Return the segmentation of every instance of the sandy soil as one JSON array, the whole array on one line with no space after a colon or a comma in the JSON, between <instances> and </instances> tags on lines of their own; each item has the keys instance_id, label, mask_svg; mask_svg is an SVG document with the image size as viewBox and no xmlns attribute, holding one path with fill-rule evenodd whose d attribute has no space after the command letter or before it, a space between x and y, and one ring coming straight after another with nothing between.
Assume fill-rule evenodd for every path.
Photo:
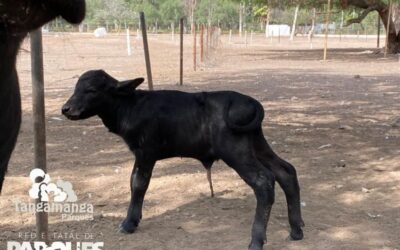
<instances>
[{"instance_id":1,"label":"sandy soil","mask_svg":"<svg viewBox=\"0 0 400 250\"><path fill-rule=\"evenodd\" d=\"M230 45L223 36L221 48L209 54L210 58L193 73L190 38L185 46L185 86L177 86L179 59L178 44L167 35L149 35L155 85L157 89L177 89L186 91L235 90L252 96L262 102L266 110L264 131L274 150L297 167L302 193L305 239L294 243L287 239L289 230L284 195L278 186L268 231L267 249L398 249L400 245L400 94L399 62L397 57L383 58L382 54L374 54L375 39L348 39L330 41L329 61L322 62L322 40L316 38L312 50L306 39L300 38L290 44L285 37L279 42L258 36L246 47L242 38L235 37ZM59 34L44 36L45 55L48 162L49 173L54 179L61 178L72 183L80 201L93 204L95 220L62 222L58 215L50 215L50 231L60 233L93 234L95 241L105 241L105 249L121 250L132 249L247 249L255 205L253 193L231 169L220 161L212 170L216 197L210 198L205 172L197 161L186 159L170 159L157 163L144 206L144 217L136 234L124 235L117 232L117 227L125 215L129 200L129 179L134 159L121 140L108 132L97 118L79 122L68 121L60 115L60 107L72 93L77 77L88 69L104 69L119 79L124 79L145 76L144 59L141 42L133 38L133 57L126 56L125 39L122 35L96 39L90 35ZM0 198L0 249L5 249L8 240L23 240L18 233L34 231L34 215L15 211L15 200L30 201L27 193L30 187L29 172L33 167L32 122L29 43L25 42L18 63L21 81L24 115L19 141L10 165L3 194Z\"/></svg>"}]
</instances>

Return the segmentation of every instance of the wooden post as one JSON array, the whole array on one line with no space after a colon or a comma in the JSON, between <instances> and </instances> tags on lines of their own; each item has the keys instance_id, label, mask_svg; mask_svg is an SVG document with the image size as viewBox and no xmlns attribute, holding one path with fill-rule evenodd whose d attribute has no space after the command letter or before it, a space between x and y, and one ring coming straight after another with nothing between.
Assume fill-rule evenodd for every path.
<instances>
[{"instance_id":1,"label":"wooden post","mask_svg":"<svg viewBox=\"0 0 400 250\"><path fill-rule=\"evenodd\" d=\"M280 43L281 39L281 28L279 25L278 30L278 43Z\"/></svg>"},{"instance_id":2,"label":"wooden post","mask_svg":"<svg viewBox=\"0 0 400 250\"><path fill-rule=\"evenodd\" d=\"M140 23L142 32L143 42L144 52L145 56L146 66L148 81L149 90L153 90L153 83L151 66L149 50L147 34L147 30L145 21L145 17L144 12L140 12Z\"/></svg>"},{"instance_id":3,"label":"wooden post","mask_svg":"<svg viewBox=\"0 0 400 250\"><path fill-rule=\"evenodd\" d=\"M30 33L31 53L31 66L32 70L31 74L32 78L32 94L34 138L34 168L42 169L45 172L47 172L46 159L46 134L45 111L44 81L43 64L43 58L42 35L40 28ZM38 240L48 242L48 214L44 212L36 212L36 228ZM35 204L43 204L42 200L37 199Z\"/></svg>"},{"instance_id":4,"label":"wooden post","mask_svg":"<svg viewBox=\"0 0 400 250\"><path fill-rule=\"evenodd\" d=\"M130 36L130 32L128 28L126 31L127 35L126 33L127 37L127 50L128 56L131 56L132 54L131 45Z\"/></svg>"},{"instance_id":5,"label":"wooden post","mask_svg":"<svg viewBox=\"0 0 400 250\"><path fill-rule=\"evenodd\" d=\"M378 14L377 29L377 48L380 48L380 36L381 20L380 15Z\"/></svg>"},{"instance_id":6,"label":"wooden post","mask_svg":"<svg viewBox=\"0 0 400 250\"><path fill-rule=\"evenodd\" d=\"M171 23L172 37L172 41L175 41L175 22L173 22Z\"/></svg>"},{"instance_id":7,"label":"wooden post","mask_svg":"<svg viewBox=\"0 0 400 250\"><path fill-rule=\"evenodd\" d=\"M180 84L182 87L183 83L183 42L184 24L184 20L182 17L180 20Z\"/></svg>"},{"instance_id":8,"label":"wooden post","mask_svg":"<svg viewBox=\"0 0 400 250\"><path fill-rule=\"evenodd\" d=\"M327 59L327 54L328 42L329 24L330 20L331 4L331 0L328 0L328 2L326 18L325 36L324 53L323 60L326 61Z\"/></svg>"},{"instance_id":9,"label":"wooden post","mask_svg":"<svg viewBox=\"0 0 400 250\"><path fill-rule=\"evenodd\" d=\"M206 45L207 53L208 53L210 45L209 43L210 37L210 26L207 26L206 33Z\"/></svg>"},{"instance_id":10,"label":"wooden post","mask_svg":"<svg viewBox=\"0 0 400 250\"><path fill-rule=\"evenodd\" d=\"M342 35L344 23L344 12L342 9L341 13L341 17L340 32L339 30L340 34L340 39L338 40L342 41Z\"/></svg>"},{"instance_id":11,"label":"wooden post","mask_svg":"<svg viewBox=\"0 0 400 250\"><path fill-rule=\"evenodd\" d=\"M229 36L229 44L231 44L232 40L232 29L230 29Z\"/></svg>"},{"instance_id":12,"label":"wooden post","mask_svg":"<svg viewBox=\"0 0 400 250\"><path fill-rule=\"evenodd\" d=\"M203 64L204 60L204 25L201 25L201 30L200 45L200 60Z\"/></svg>"},{"instance_id":13,"label":"wooden post","mask_svg":"<svg viewBox=\"0 0 400 250\"><path fill-rule=\"evenodd\" d=\"M390 28L390 24L392 19L391 17L392 13L391 14L392 10L392 1L390 0L389 2L388 9L389 7L388 20L387 26L386 39L386 43L385 47L384 56L386 58L388 53L389 37Z\"/></svg>"},{"instance_id":14,"label":"wooden post","mask_svg":"<svg viewBox=\"0 0 400 250\"><path fill-rule=\"evenodd\" d=\"M197 69L197 38L196 25L194 21L192 24L193 40L193 68L195 72Z\"/></svg>"},{"instance_id":15,"label":"wooden post","mask_svg":"<svg viewBox=\"0 0 400 250\"><path fill-rule=\"evenodd\" d=\"M253 35L253 30L251 30L251 33L250 44L253 44L253 37L254 33Z\"/></svg>"},{"instance_id":16,"label":"wooden post","mask_svg":"<svg viewBox=\"0 0 400 250\"><path fill-rule=\"evenodd\" d=\"M246 31L245 29L245 45L247 48L248 42L247 29Z\"/></svg>"}]
</instances>

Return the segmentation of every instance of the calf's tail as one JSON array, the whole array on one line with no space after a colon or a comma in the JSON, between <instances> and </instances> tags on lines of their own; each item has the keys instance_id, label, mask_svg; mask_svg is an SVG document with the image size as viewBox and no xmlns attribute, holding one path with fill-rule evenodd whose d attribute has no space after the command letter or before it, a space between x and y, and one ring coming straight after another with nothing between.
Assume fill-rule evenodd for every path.
<instances>
[{"instance_id":1,"label":"calf's tail","mask_svg":"<svg viewBox=\"0 0 400 250\"><path fill-rule=\"evenodd\" d=\"M224 119L226 123L229 128L236 132L248 132L257 130L261 128L264 117L264 109L262 105L257 101L253 99L249 98L247 99L238 101L234 100L230 100L225 107L224 112Z\"/></svg>"}]
</instances>

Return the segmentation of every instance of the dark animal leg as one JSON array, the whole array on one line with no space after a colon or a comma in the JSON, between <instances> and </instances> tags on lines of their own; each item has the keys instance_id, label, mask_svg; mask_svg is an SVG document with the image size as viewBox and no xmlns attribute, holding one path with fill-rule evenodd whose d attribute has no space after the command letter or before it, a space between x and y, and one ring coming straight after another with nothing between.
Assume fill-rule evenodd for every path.
<instances>
[{"instance_id":1,"label":"dark animal leg","mask_svg":"<svg viewBox=\"0 0 400 250\"><path fill-rule=\"evenodd\" d=\"M213 161L208 161L204 160L203 162L202 160L202 163L207 172L207 179L209 184L211 195L211 197L214 197L214 191L212 181L211 168L213 164Z\"/></svg>"},{"instance_id":2,"label":"dark animal leg","mask_svg":"<svg viewBox=\"0 0 400 250\"><path fill-rule=\"evenodd\" d=\"M131 177L131 201L128 210L127 216L120 226L120 232L125 233L134 233L136 230L142 217L142 210L144 198L146 192L149 185L152 172L155 163L154 161L150 162L144 161L137 157Z\"/></svg>"},{"instance_id":3,"label":"dark animal leg","mask_svg":"<svg viewBox=\"0 0 400 250\"><path fill-rule=\"evenodd\" d=\"M274 153L263 136L262 133L255 138L254 143L257 158L261 161L262 164L272 171L278 183L279 183L285 194L287 202L289 222L291 227L291 231L290 236L292 240L300 240L303 238L303 234L302 227L304 227L304 223L301 214L300 193L300 189L295 168L289 163L280 158Z\"/></svg>"},{"instance_id":4,"label":"dark animal leg","mask_svg":"<svg viewBox=\"0 0 400 250\"><path fill-rule=\"evenodd\" d=\"M239 152L242 150L232 150L228 153L224 154L223 160L238 173L243 180L252 188L255 194L257 202L257 206L254 221L252 228L252 238L249 247L250 250L262 250L263 246L266 241L266 231L271 209L274 202L274 189L275 179L273 173L265 167L254 157L252 152ZM239 148L248 150L252 148L248 145L243 143L230 144L235 145Z\"/></svg>"},{"instance_id":5,"label":"dark animal leg","mask_svg":"<svg viewBox=\"0 0 400 250\"><path fill-rule=\"evenodd\" d=\"M211 173L211 169L207 169L207 179L209 183L211 193L211 197L214 197L214 191L212 181Z\"/></svg>"}]
</instances>

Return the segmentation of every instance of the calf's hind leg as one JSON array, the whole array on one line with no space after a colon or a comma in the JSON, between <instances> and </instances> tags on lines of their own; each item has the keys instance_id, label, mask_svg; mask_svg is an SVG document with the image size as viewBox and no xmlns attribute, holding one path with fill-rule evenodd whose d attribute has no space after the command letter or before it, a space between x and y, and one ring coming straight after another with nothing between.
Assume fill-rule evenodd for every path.
<instances>
[{"instance_id":1,"label":"calf's hind leg","mask_svg":"<svg viewBox=\"0 0 400 250\"><path fill-rule=\"evenodd\" d=\"M207 179L208 181L211 194L211 197L214 197L214 192L212 180L211 168L213 164L213 161L202 161L202 163L206 170L207 174Z\"/></svg>"},{"instance_id":2,"label":"calf's hind leg","mask_svg":"<svg viewBox=\"0 0 400 250\"><path fill-rule=\"evenodd\" d=\"M252 152L239 152L240 150L232 150L228 153L225 153L222 159L239 174L242 179L252 188L256 196L257 204L255 216L252 228L251 242L249 246L249 250L262 250L264 243L266 240L266 231L271 209L274 202L274 188L275 178L271 171L262 165L252 154ZM249 147L232 143L230 145L247 150L251 148Z\"/></svg>"},{"instance_id":3,"label":"calf's hind leg","mask_svg":"<svg viewBox=\"0 0 400 250\"><path fill-rule=\"evenodd\" d=\"M120 232L125 233L134 233L137 228L142 217L142 210L144 198L146 192L149 185L153 169L155 162L144 161L137 157L131 177L131 199L126 219L121 223L120 228Z\"/></svg>"},{"instance_id":4,"label":"calf's hind leg","mask_svg":"<svg viewBox=\"0 0 400 250\"><path fill-rule=\"evenodd\" d=\"M255 138L254 143L254 148L256 153L256 157L260 160L262 164L272 171L278 183L279 183L285 194L287 202L288 210L289 223L291 227L291 231L290 236L292 240L301 240L303 237L303 233L302 228L304 225L301 214L300 193L300 189L295 168L289 163L282 159L274 153L261 133Z\"/></svg>"}]
</instances>

